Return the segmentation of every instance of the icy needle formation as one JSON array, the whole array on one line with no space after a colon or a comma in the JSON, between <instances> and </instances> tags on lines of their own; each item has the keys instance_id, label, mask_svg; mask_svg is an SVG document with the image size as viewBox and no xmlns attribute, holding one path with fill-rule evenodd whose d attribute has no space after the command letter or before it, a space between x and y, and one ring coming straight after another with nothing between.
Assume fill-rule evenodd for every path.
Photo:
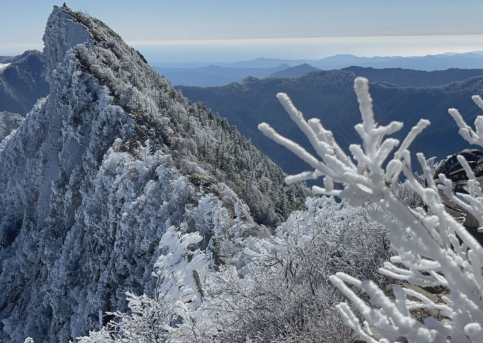
<instances>
[{"instance_id":1,"label":"icy needle formation","mask_svg":"<svg viewBox=\"0 0 483 343\"><path fill-rule=\"evenodd\" d=\"M479 184L463 156L458 157L469 178L469 194L455 196L452 191L452 184L443 174L438 175L443 185L436 186L424 155L420 153L416 155L425 174L427 186L422 186L412 173L409 147L419 133L430 124L427 120L421 120L409 133L401 144L397 139L384 137L402 129L402 122L393 122L386 126L377 126L374 116L367 78L356 78L354 84L363 123L354 126L362 140L362 145L349 145L352 158L345 154L335 141L331 132L325 129L318 119L305 120L301 112L297 110L286 94L277 94L278 98L298 127L304 132L319 156L313 156L297 144L281 136L267 124L260 124L259 129L267 136L287 148L313 167L313 171L286 177L286 183L323 177L324 188L313 186L313 193L332 195L347 199L355 206L368 201L377 203L393 217L383 219L390 228L388 238L397 254L380 269L380 273L420 286L443 286L449 289L449 296L443 298L443 303L436 303L425 296L407 288L394 287L395 301L390 300L372 281L361 281L341 272L331 276L331 280L349 299L365 319L363 326L347 303L342 303L337 306L346 324L368 342L400 342L403 336L410 342L441 342L476 343L482 341L483 333L483 249L461 224L446 212L438 190L442 190L449 198L475 216L483 226L483 195ZM396 187L401 174L406 177L412 189L419 194L428 208L427 212L419 208L413 210L404 205L398 197ZM450 113L460 128L460 134L472 144L483 146L483 116L475 120L476 132L469 127L455 109L449 109ZM412 311L418 309L438 310L447 319L439 321L431 316L421 322L415 318ZM370 297L370 305L360 298L350 287L359 288ZM369 327L375 327L383 338L377 340ZM474 103L483 108L483 103L479 96L473 96ZM334 183L342 186L334 189ZM393 157L386 163L391 153Z\"/></svg>"}]
</instances>

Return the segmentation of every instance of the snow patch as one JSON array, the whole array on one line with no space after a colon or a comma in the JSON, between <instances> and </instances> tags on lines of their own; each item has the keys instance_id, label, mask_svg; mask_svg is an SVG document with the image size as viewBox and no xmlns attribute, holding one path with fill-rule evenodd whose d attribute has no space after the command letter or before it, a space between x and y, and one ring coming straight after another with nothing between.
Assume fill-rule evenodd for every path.
<instances>
[{"instance_id":1,"label":"snow patch","mask_svg":"<svg viewBox=\"0 0 483 343\"><path fill-rule=\"evenodd\" d=\"M0 72L4 72L2 71L7 68L11 63L0 63Z\"/></svg>"}]
</instances>

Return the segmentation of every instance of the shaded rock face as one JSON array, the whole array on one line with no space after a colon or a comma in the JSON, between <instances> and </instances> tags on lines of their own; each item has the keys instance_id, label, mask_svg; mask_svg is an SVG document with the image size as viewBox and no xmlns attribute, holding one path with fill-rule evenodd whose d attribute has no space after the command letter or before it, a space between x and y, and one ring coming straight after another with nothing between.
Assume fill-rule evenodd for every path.
<instances>
[{"instance_id":1,"label":"shaded rock face","mask_svg":"<svg viewBox=\"0 0 483 343\"><path fill-rule=\"evenodd\" d=\"M8 111L18 113L24 116L30 111L39 98L49 95L49 85L45 78L45 72L46 62L44 54L35 50L31 51L27 51L21 55L5 59L0 63L9 64L0 71L0 111Z\"/></svg>"},{"instance_id":2,"label":"shaded rock face","mask_svg":"<svg viewBox=\"0 0 483 343\"><path fill-rule=\"evenodd\" d=\"M434 178L438 183L439 178L438 175L443 174L453 182L453 189L454 193L469 194L468 183L468 178L464 169L456 157L460 155L466 159L476 178L480 183L480 185L483 184L483 152L476 149L467 149L450 156L445 160L442 163L435 172ZM450 201L444 193L440 190L440 196L442 197L446 210L454 217L459 220L478 241L483 245L483 232L479 232L478 229L480 226L478 221L474 216L464 209Z\"/></svg>"},{"instance_id":3,"label":"shaded rock face","mask_svg":"<svg viewBox=\"0 0 483 343\"><path fill-rule=\"evenodd\" d=\"M24 119L23 117L16 113L6 112L0 112L0 142L6 137L14 130L18 128L23 121Z\"/></svg>"},{"instance_id":4,"label":"shaded rock face","mask_svg":"<svg viewBox=\"0 0 483 343\"><path fill-rule=\"evenodd\" d=\"M457 157L459 155L463 156L466 160L477 178L483 176L483 152L477 149L466 149L453 155L447 157L438 168L435 173L435 178L438 178L438 175L442 173L448 178L452 180L455 184L456 183L469 180L463 167L458 160ZM465 191L462 187L460 191Z\"/></svg>"},{"instance_id":5,"label":"shaded rock face","mask_svg":"<svg viewBox=\"0 0 483 343\"><path fill-rule=\"evenodd\" d=\"M191 103L172 87L167 80L157 75L138 52L126 45L118 35L100 21L65 7L55 7L48 21L44 38L47 76L51 93L36 103L16 132L0 143L0 302L0 340L7 342L23 342L28 335L38 342L66 342L99 327L99 312L126 310L125 292L152 295L156 282L152 275L152 266L161 252L158 247L161 236L172 224L186 231L203 231L209 238L215 225L219 229L232 224L235 204L239 203L241 218L253 228L253 235L276 225L296 208L302 207L307 191L300 186L287 186L282 182L285 176L277 166L253 146L233 127L200 104Z\"/></svg>"}]
</instances>

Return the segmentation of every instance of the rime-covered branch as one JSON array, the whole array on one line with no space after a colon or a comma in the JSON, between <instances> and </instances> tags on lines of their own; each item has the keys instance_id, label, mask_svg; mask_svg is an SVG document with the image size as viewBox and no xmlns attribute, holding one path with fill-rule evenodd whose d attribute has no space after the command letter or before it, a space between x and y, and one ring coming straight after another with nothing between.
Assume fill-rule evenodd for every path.
<instances>
[{"instance_id":1,"label":"rime-covered branch","mask_svg":"<svg viewBox=\"0 0 483 343\"><path fill-rule=\"evenodd\" d=\"M411 130L401 144L397 139L385 137L401 130L403 123L393 122L386 126L378 126L373 113L368 81L363 78L355 78L354 87L360 107L362 122L354 127L363 141L361 145L353 144L349 146L351 157L345 154L335 141L331 132L324 129L320 121L312 119L307 122L285 94L277 94L278 98L296 124L306 135L319 157L315 157L295 143L280 135L267 124L260 124L259 128L266 136L283 145L310 165L314 170L287 177L286 181L291 182L324 177L324 188L313 186L313 192L317 194L335 195L348 200L355 206L368 201L379 203L392 216L381 218L390 229L388 237L397 254L380 269L380 273L420 286L442 286L448 288L449 296L443 298L444 303L435 303L423 295L407 288L395 287L396 301L391 300L372 282L360 281L342 273L331 276L331 280L353 303L367 322L363 327L348 305L340 304L338 308L346 324L368 342L396 342L403 336L410 342L481 342L483 321L483 280L482 273L483 249L470 233L454 218L446 212L438 190L443 190L449 199L474 215L483 224L483 198L479 183L465 159L458 155L458 160L465 170L469 180L469 194L453 194L452 182L440 174L441 186L433 181L430 168L423 154L416 154L427 181L427 187L421 184L412 171L409 146L423 129L429 125L429 121L423 119ZM466 124L456 109L449 109L450 113L460 128L460 134L471 143L483 146L483 116L475 120L476 133ZM429 211L424 211L420 208L410 209L398 197L396 185L403 174L408 184L422 199ZM431 317L420 323L410 312L416 309L427 309L436 310L449 319L443 322ZM371 305L367 304L352 291L353 286L370 295ZM384 338L377 340L368 327L375 327ZM473 96L474 102L483 109L483 102L479 96ZM339 188L334 188L334 183L340 184Z\"/></svg>"}]
</instances>

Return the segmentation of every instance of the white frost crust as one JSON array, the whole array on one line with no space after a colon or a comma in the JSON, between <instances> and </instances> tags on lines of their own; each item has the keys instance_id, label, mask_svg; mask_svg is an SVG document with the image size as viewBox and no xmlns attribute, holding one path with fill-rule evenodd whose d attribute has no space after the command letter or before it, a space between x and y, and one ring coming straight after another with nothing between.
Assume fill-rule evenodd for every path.
<instances>
[{"instance_id":1,"label":"white frost crust","mask_svg":"<svg viewBox=\"0 0 483 343\"><path fill-rule=\"evenodd\" d=\"M343 153L337 154L339 147L332 138L332 133L324 129L318 120L311 120L307 122L285 94L278 94L278 98L291 117L308 138L321 159L313 156L297 144L280 135L267 124L261 123L258 128L267 136L290 150L313 167L314 171L288 177L286 181L298 181L324 176L324 188L313 186L313 192L317 194L336 195L357 206L369 201L377 203L393 217L383 219L390 228L388 238L397 254L379 270L383 274L420 286L441 286L449 288L451 297L443 297L444 304L435 303L426 297L411 290L394 287L395 301L386 296L372 281L360 281L344 273L337 273L329 278L349 299L370 325L374 326L384 338L376 339L370 331L364 330L351 308L345 302L337 306L347 325L368 342L375 343L399 342L399 337L403 335L410 343L441 342L481 343L481 327L483 323L483 248L467 230L446 211L438 190L443 190L449 199L471 212L483 224L483 193L475 176L462 156L457 156L469 179L469 194L453 194L452 182L443 175L439 176L443 184L437 187L425 157L419 152L417 158L423 170L427 186L423 187L412 171L409 145L430 122L422 119L409 133L397 150L398 140L384 137L402 129L402 123L393 122L386 126L379 126L375 121L367 79L358 77L354 82L354 88L360 107L362 122L354 127L362 139L362 145L350 145L352 159ZM476 117L474 130L466 124L457 109L450 109L449 113L455 119L461 134L469 143L483 146L483 116ZM405 176L409 185L422 199L428 209L410 209L398 197L396 186L401 174ZM409 312L415 309L426 309L439 310L442 315L450 319L447 324L429 316L422 324ZM370 297L370 305L363 300L352 289L360 289ZM479 96L474 96L473 101L482 109L483 102ZM394 155L388 164L384 163L392 151ZM333 182L339 183L341 190L334 190ZM408 295L415 297L417 301L407 299Z\"/></svg>"},{"instance_id":2,"label":"white frost crust","mask_svg":"<svg viewBox=\"0 0 483 343\"><path fill-rule=\"evenodd\" d=\"M226 216L211 217L208 203L201 201L194 207L193 190L188 179L180 176L165 154L170 149L160 141L154 146L141 149L140 145L147 139L157 139L157 131L136 132L144 123L158 125L166 135L167 143L187 145L184 133L169 122L188 123L195 128L196 135L188 138L193 148L181 160L183 169L201 175L214 175L209 165L196 159L197 144L214 148L222 134L231 143L247 143L238 134L228 132L217 118L202 106L192 105L152 70L139 53L125 44L120 37L99 21L84 14L56 8L50 18L44 36L48 78L51 90L49 97L40 101L21 126L2 146L0 153L0 252L2 262L0 280L0 299L8 301L13 294L21 294L18 300L10 302L8 311L1 311L0 318L4 326L0 333L1 341L22 341L30 333L34 338L42 332L52 340L66 342L76 336L83 335L91 323L91 316L107 309L122 309L125 305L125 291L150 292L156 286L150 270L159 255L157 246L163 233L172 225L181 226L184 221L194 222L197 232L209 231L211 223L216 222L214 230L221 230L228 215L226 208L220 209ZM259 155L255 169L282 174L275 165L250 146L242 149L241 153ZM225 205L241 201L234 191L220 181L213 185ZM240 205L246 221L252 223L244 230L249 231L255 226L247 205ZM260 195L260 203L272 201L254 185L252 189Z\"/></svg>"},{"instance_id":3,"label":"white frost crust","mask_svg":"<svg viewBox=\"0 0 483 343\"><path fill-rule=\"evenodd\" d=\"M47 57L47 78L51 77L51 74L54 73L59 63L63 62L69 50L79 44L93 45L93 41L90 33L86 27L81 24L76 22L72 16L60 8L56 7L51 14L47 23L45 34L43 38L45 46L44 49L44 53Z\"/></svg>"},{"instance_id":4,"label":"white frost crust","mask_svg":"<svg viewBox=\"0 0 483 343\"><path fill-rule=\"evenodd\" d=\"M12 63L0 63L0 73L4 71L2 70L4 70Z\"/></svg>"}]
</instances>

